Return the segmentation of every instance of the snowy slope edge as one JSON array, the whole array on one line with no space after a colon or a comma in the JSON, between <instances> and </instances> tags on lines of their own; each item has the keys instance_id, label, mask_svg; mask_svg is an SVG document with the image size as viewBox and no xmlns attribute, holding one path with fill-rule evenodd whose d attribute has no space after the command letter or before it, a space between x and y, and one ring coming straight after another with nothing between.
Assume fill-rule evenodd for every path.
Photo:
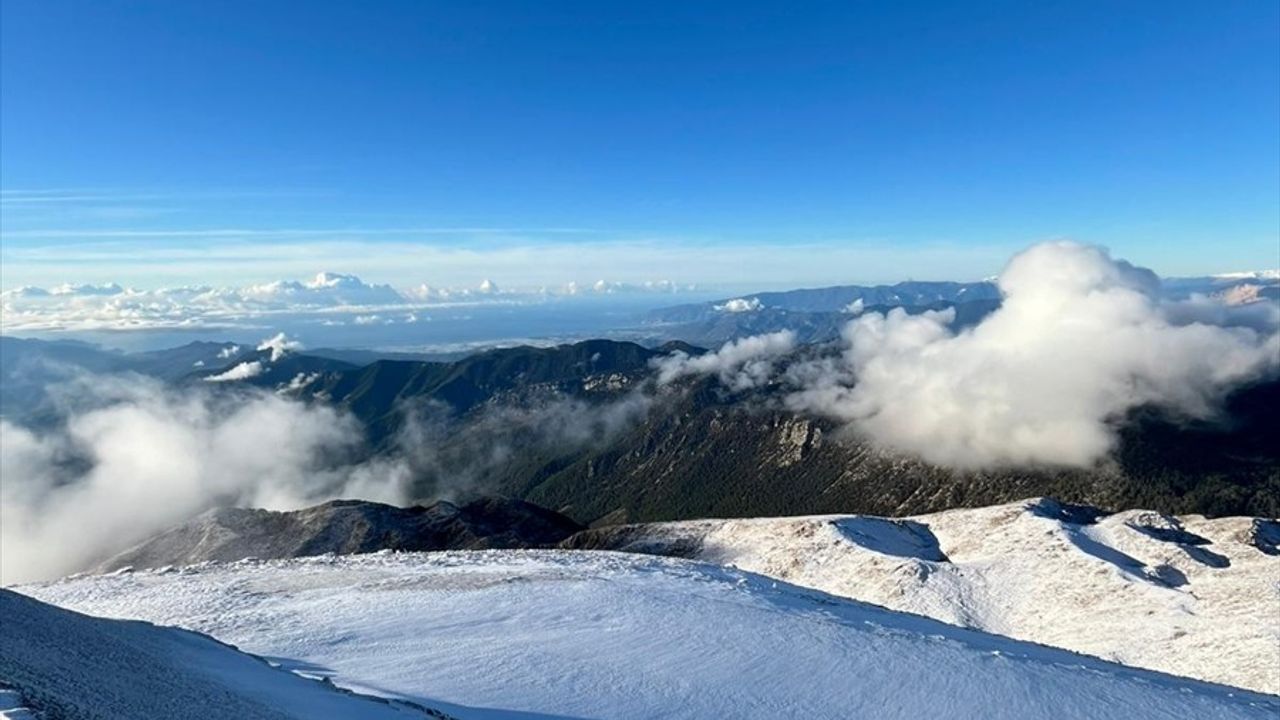
<instances>
[{"instance_id":1,"label":"snowy slope edge","mask_svg":"<svg viewBox=\"0 0 1280 720\"><path fill-rule=\"evenodd\" d=\"M189 627L255 652L323 667L344 687L425 702L464 718L510 717L522 713L560 718L739 717L879 718L960 717L1018 718L1171 717L1265 718L1280 712L1280 698L1118 665L1069 652L990 635L774 581L754 574L681 560L611 552L533 551L405 553L207 564L182 569L74 578L21 588L23 592L86 612L146 619Z\"/></svg>"}]
</instances>

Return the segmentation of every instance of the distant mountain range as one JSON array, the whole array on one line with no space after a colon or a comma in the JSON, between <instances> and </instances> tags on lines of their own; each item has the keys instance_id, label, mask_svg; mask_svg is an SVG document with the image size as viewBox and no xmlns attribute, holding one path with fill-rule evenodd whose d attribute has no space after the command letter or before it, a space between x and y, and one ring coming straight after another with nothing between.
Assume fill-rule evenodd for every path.
<instances>
[{"instance_id":1,"label":"distant mountain range","mask_svg":"<svg viewBox=\"0 0 1280 720\"><path fill-rule=\"evenodd\" d=\"M651 343L675 339L710 348L738 338L792 329L801 343L823 342L838 337L841 329L858 313L885 312L899 306L911 314L954 308L956 313L955 328L972 327L1000 306L1001 294L994 281L964 283L907 281L891 285L862 286L854 285L749 294L652 310L644 316L642 328L633 335L642 342ZM1230 303L1280 299L1280 272L1262 271L1216 276L1169 278L1162 280L1162 294L1171 299L1184 300L1194 295L1225 296Z\"/></svg>"},{"instance_id":2,"label":"distant mountain range","mask_svg":"<svg viewBox=\"0 0 1280 720\"><path fill-rule=\"evenodd\" d=\"M856 306L856 313L846 307L837 311L803 310L752 304L750 310L732 311L718 310L719 305L703 306L686 306L650 313L643 331L637 333L641 342L651 344L664 340L677 340L705 347L716 347L741 338L787 330L795 333L797 341L803 343L822 343L838 338L842 329L859 314L870 312L883 313L898 307L911 315L954 308L956 318L951 327L959 329L973 326L999 307L1000 301L996 298L961 302L935 300L921 304L906 305L884 304Z\"/></svg>"},{"instance_id":3,"label":"distant mountain range","mask_svg":"<svg viewBox=\"0 0 1280 720\"><path fill-rule=\"evenodd\" d=\"M653 322L689 322L707 319L714 314L734 314L766 309L813 313L849 313L853 304L861 302L859 308L907 306L912 307L941 303L956 304L975 301L1001 299L997 285L991 282L960 283L956 282L921 282L909 281L890 285L866 286L854 285L758 293L708 302L682 305L653 311L646 316Z\"/></svg>"}]
</instances>

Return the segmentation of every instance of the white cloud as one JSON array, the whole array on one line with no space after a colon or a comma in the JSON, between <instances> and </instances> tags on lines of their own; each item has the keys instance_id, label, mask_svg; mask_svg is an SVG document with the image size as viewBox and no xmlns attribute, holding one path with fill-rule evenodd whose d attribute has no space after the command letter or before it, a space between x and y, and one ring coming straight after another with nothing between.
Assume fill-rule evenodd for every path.
<instances>
[{"instance_id":1,"label":"white cloud","mask_svg":"<svg viewBox=\"0 0 1280 720\"><path fill-rule=\"evenodd\" d=\"M682 377L697 375L716 375L721 383L733 390L740 391L763 385L772 378L775 359L791 352L795 347L795 334L788 329L780 332L744 338L726 344L717 351L695 356L679 351L654 360L653 365L657 371L657 382L659 386L668 384Z\"/></svg>"},{"instance_id":2,"label":"white cloud","mask_svg":"<svg viewBox=\"0 0 1280 720\"><path fill-rule=\"evenodd\" d=\"M290 339L282 332L263 340L256 348L258 352L270 351L270 362L277 362L288 353L297 351L303 348L302 343Z\"/></svg>"},{"instance_id":3,"label":"white cloud","mask_svg":"<svg viewBox=\"0 0 1280 720\"><path fill-rule=\"evenodd\" d=\"M1159 299L1159 280L1152 272L1112 258L1101 248L1065 242L1038 244L1014 257L999 278L1003 306L974 328L956 332L949 327L952 311L911 316L902 310L862 315L844 329L846 348L840 362L791 369L790 377L801 388L789 398L792 407L820 411L845 420L872 439L940 464L964 467L1036 463L1087 466L1104 457L1116 442L1112 422L1137 405L1156 404L1192 417L1209 417L1227 390L1263 374L1276 372L1280 363L1280 340L1274 321L1266 329L1210 322L1207 313ZM1225 320L1226 306L1219 304L1218 320Z\"/></svg>"},{"instance_id":4,"label":"white cloud","mask_svg":"<svg viewBox=\"0 0 1280 720\"><path fill-rule=\"evenodd\" d=\"M320 378L321 374L317 372L311 373L298 373L291 379L289 383L283 385L276 390L277 394L286 395L294 393L303 389Z\"/></svg>"},{"instance_id":5,"label":"white cloud","mask_svg":"<svg viewBox=\"0 0 1280 720\"><path fill-rule=\"evenodd\" d=\"M204 380L208 382L225 382L242 380L251 378L259 375L263 373L264 367L260 361L249 361L240 363L221 373L205 377Z\"/></svg>"},{"instance_id":6,"label":"white cloud","mask_svg":"<svg viewBox=\"0 0 1280 720\"><path fill-rule=\"evenodd\" d=\"M460 425L448 407L438 403L405 403L404 421L390 454L368 459L359 421L332 406L289 399L288 394L318 379L316 374L298 374L274 392L241 387L214 393L202 388L174 389L141 377L83 376L64 389L79 404L63 428L40 435L0 419L0 584L56 577L78 571L211 507L232 505L282 510L303 507L332 498L354 498L400 504L410 499L409 488L443 497L478 490L518 447L561 448L603 444L647 413L654 399L637 391L611 402L593 404L567 399L525 406L496 406Z\"/></svg>"},{"instance_id":7,"label":"white cloud","mask_svg":"<svg viewBox=\"0 0 1280 720\"><path fill-rule=\"evenodd\" d=\"M123 287L115 283L108 283L99 285L83 284L79 285L63 284L49 290L47 294L58 296L75 296L79 297L90 296L115 296L125 292Z\"/></svg>"},{"instance_id":8,"label":"white cloud","mask_svg":"<svg viewBox=\"0 0 1280 720\"><path fill-rule=\"evenodd\" d=\"M764 307L759 298L753 297L748 299L738 298L729 300L722 304L713 306L716 311L732 313L742 313L759 311Z\"/></svg>"},{"instance_id":9,"label":"white cloud","mask_svg":"<svg viewBox=\"0 0 1280 720\"><path fill-rule=\"evenodd\" d=\"M403 503L402 486L378 464L353 465L346 461L359 446L361 433L354 420L330 408L286 400L269 393L243 392L230 401L224 396L186 390L182 395L137 379L122 395L100 408L73 416L64 430L41 436L0 419L0 574L0 582L11 583L58 576L75 571L215 505L231 504L278 509L297 508L335 497L357 497ZM82 386L90 392L107 383L93 382Z\"/></svg>"}]
</instances>

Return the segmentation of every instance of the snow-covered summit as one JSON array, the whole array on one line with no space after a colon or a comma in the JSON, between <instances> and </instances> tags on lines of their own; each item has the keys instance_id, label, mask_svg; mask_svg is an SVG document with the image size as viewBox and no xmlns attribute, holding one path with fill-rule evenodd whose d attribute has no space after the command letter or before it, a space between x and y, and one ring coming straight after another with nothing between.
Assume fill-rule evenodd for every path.
<instances>
[{"instance_id":1,"label":"snow-covered summit","mask_svg":"<svg viewBox=\"0 0 1280 720\"><path fill-rule=\"evenodd\" d=\"M618 553L557 551L488 551L365 555L200 565L182 569L83 577L21 588L23 592L79 611L180 625L295 666L317 668L339 686L425 703L461 718L977 718L1271 718L1280 708L1277 698L1116 665L1089 657L964 629L808 590L748 573L679 560Z\"/></svg>"},{"instance_id":2,"label":"snow-covered summit","mask_svg":"<svg viewBox=\"0 0 1280 720\"><path fill-rule=\"evenodd\" d=\"M1263 518L1174 517L1140 509L1109 515L1097 510L1040 498L1004 505L899 518L851 515L686 521L592 529L570 539L572 546L677 555L748 570L827 592L994 633L1082 652L1131 665L1280 694L1280 588L1280 522Z\"/></svg>"}]
</instances>

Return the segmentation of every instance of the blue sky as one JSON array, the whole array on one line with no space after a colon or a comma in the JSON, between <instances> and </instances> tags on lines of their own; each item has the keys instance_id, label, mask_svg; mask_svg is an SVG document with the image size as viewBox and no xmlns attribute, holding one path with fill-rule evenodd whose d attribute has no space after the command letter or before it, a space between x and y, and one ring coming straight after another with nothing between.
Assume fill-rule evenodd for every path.
<instances>
[{"instance_id":1,"label":"blue sky","mask_svg":"<svg viewBox=\"0 0 1280 720\"><path fill-rule=\"evenodd\" d=\"M338 269L379 282L449 284L661 279L752 287L990 275L1019 247L1053 236L1094 242L1168 275L1213 272L1280 265L1280 5L1274 2L1034 2L793 3L407 2L347 3L4 0L0 28L0 231L3 286L115 280L141 286L259 281Z\"/></svg>"}]
</instances>

